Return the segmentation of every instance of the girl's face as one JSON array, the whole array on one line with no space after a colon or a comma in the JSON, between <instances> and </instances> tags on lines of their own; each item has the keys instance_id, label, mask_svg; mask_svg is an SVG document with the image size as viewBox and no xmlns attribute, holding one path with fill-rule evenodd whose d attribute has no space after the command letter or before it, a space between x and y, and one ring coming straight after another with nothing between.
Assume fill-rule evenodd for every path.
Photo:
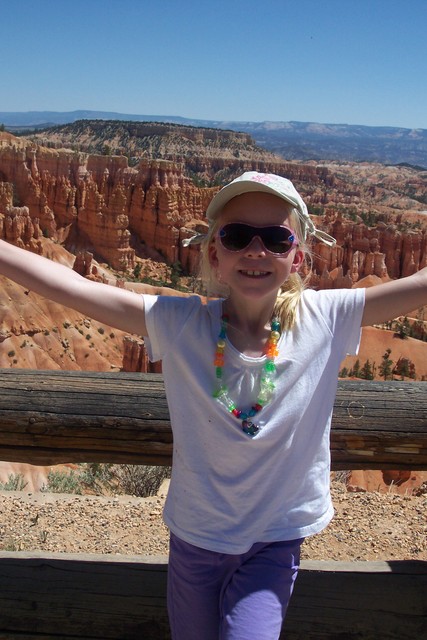
<instances>
[{"instance_id":1,"label":"girl's face","mask_svg":"<svg viewBox=\"0 0 427 640\"><path fill-rule=\"evenodd\" d=\"M247 247L239 251L231 251L224 248L217 235L210 247L209 254L211 267L217 270L218 281L228 285L230 292L249 298L258 299L265 297L276 296L281 285L286 281L290 274L298 270L304 258L304 252L295 245L288 253L278 256L267 251L259 237L254 237ZM225 206L220 215L219 222L219 228L230 222L240 222L255 226L284 225L293 228L289 218L290 207L280 198L273 195L260 192L242 194L232 199Z\"/></svg>"}]
</instances>

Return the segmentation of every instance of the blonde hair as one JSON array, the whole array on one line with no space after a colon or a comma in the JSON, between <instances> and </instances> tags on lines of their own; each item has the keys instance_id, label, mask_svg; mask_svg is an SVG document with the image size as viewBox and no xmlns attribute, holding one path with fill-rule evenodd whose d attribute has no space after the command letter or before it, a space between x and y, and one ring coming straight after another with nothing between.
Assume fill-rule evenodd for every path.
<instances>
[{"instance_id":1,"label":"blonde hair","mask_svg":"<svg viewBox=\"0 0 427 640\"><path fill-rule=\"evenodd\" d=\"M299 272L292 273L281 286L278 292L273 312L278 318L281 324L282 330L289 330L294 326L301 296L308 283L309 276L308 269L306 275L302 277ZM200 269L200 276L205 287L208 297L227 297L229 293L228 287L221 281L215 269L213 269L209 258L209 247L214 241L217 232L221 224L220 215L210 227L201 248ZM303 230L297 210L289 207L289 221L298 238L303 238ZM310 249L306 241L301 240L298 246L305 254L305 259L310 258Z\"/></svg>"}]
</instances>

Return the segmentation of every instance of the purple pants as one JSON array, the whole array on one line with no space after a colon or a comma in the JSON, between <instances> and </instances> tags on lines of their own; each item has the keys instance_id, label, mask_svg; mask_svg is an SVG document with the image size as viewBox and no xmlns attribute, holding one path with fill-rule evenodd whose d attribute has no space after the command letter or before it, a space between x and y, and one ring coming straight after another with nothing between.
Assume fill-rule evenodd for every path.
<instances>
[{"instance_id":1,"label":"purple pants","mask_svg":"<svg viewBox=\"0 0 427 640\"><path fill-rule=\"evenodd\" d=\"M168 575L168 609L172 640L278 640L282 625L299 567L300 547L303 539L270 543L255 543L247 553L239 555L224 554L201 549L185 542L171 533Z\"/></svg>"}]
</instances>

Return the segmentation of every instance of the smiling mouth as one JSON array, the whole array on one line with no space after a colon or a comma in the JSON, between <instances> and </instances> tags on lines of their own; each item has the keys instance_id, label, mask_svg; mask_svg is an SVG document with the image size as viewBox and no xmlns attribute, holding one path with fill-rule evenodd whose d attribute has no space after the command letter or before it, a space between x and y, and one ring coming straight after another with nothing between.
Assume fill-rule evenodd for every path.
<instances>
[{"instance_id":1,"label":"smiling mouth","mask_svg":"<svg viewBox=\"0 0 427 640\"><path fill-rule=\"evenodd\" d=\"M253 270L240 270L240 273L245 276L253 278L262 278L267 276L271 273L267 271Z\"/></svg>"}]
</instances>

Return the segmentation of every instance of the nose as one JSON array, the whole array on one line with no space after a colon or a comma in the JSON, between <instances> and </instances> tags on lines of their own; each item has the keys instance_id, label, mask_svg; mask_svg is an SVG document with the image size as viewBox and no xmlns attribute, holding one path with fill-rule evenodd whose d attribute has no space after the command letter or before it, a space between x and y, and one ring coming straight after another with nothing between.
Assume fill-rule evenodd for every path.
<instances>
[{"instance_id":1,"label":"nose","mask_svg":"<svg viewBox=\"0 0 427 640\"><path fill-rule=\"evenodd\" d=\"M250 243L245 250L245 255L249 257L265 256L266 252L264 245L262 241L258 235L252 238Z\"/></svg>"}]
</instances>

